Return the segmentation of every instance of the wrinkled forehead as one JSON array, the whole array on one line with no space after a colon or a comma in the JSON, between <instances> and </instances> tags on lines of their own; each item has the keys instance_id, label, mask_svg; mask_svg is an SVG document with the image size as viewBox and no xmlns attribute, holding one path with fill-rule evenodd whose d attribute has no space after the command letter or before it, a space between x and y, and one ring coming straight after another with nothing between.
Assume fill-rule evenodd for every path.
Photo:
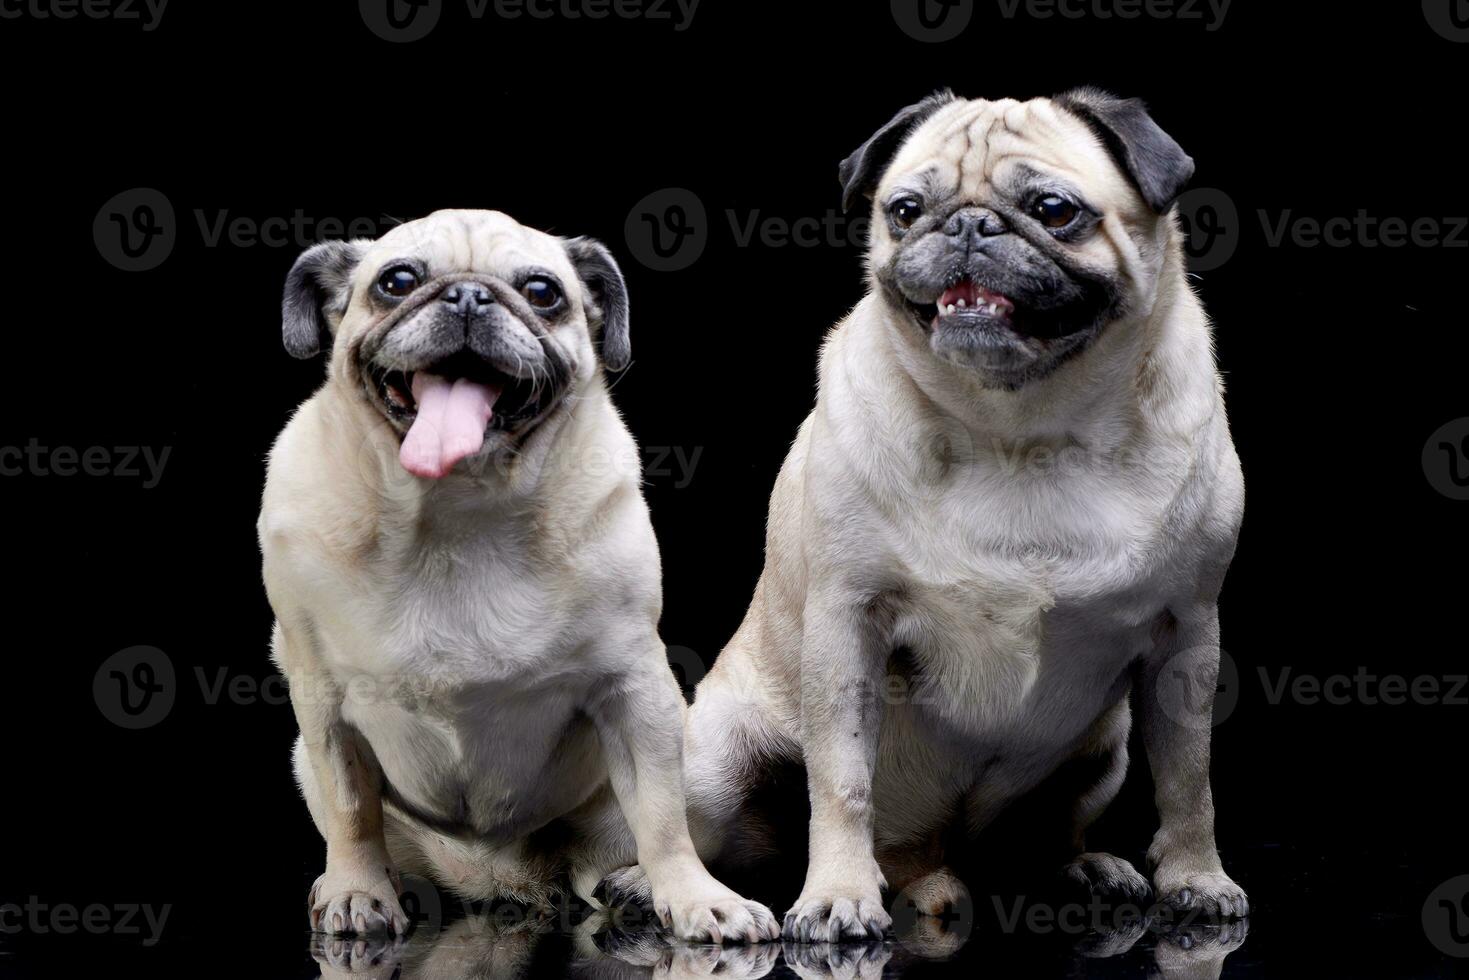
<instances>
[{"instance_id":1,"label":"wrinkled forehead","mask_svg":"<svg viewBox=\"0 0 1469 980\"><path fill-rule=\"evenodd\" d=\"M477 272L501 275L529 266L537 266L566 275L570 274L570 266L560 242L554 237L522 225L503 213L486 211L438 211L424 218L394 227L374 243L364 264L368 266L398 258L416 258L427 263L431 275L459 272Z\"/></svg>"},{"instance_id":2,"label":"wrinkled forehead","mask_svg":"<svg viewBox=\"0 0 1469 980\"><path fill-rule=\"evenodd\" d=\"M967 199L979 201L998 187L1001 191L1021 173L1036 172L1061 179L1110 200L1125 201L1129 186L1099 139L1085 123L1045 98L1021 102L976 100L955 102L935 113L912 133L890 165L878 192L884 197L900 188L918 190L925 187L909 187L916 182L947 195L961 194Z\"/></svg>"}]
</instances>

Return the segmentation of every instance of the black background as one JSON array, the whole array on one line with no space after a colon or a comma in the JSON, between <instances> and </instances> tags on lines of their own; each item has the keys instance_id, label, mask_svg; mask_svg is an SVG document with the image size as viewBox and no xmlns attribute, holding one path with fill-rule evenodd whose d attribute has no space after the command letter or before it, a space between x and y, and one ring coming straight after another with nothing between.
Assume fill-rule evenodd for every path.
<instances>
[{"instance_id":1,"label":"black background","mask_svg":"<svg viewBox=\"0 0 1469 980\"><path fill-rule=\"evenodd\" d=\"M646 489L665 562L665 640L711 662L742 616L761 565L766 498L792 435L812 403L816 352L826 329L862 295L860 247L739 246L728 217L822 218L839 210L836 163L902 106L943 85L969 96L1044 96L1083 82L1142 97L1199 164L1195 186L1221 189L1238 208L1233 257L1195 282L1212 316L1249 497L1242 542L1222 600L1224 647L1239 667L1238 707L1216 728L1213 766L1221 851L1258 906L1240 967L1309 962L1345 974L1427 975L1450 969L1423 935L1418 913L1430 889L1469 868L1462 822L1466 706L1271 703L1258 671L1446 677L1465 673L1462 569L1468 505L1434 491L1420 458L1430 434L1465 410L1464 248L1270 246L1259 216L1441 218L1466 214L1459 105L1469 48L1438 36L1416 2L1357 7L1236 1L1217 31L1198 21L1007 18L985 1L960 39L924 44L899 30L886 4L770 5L704 0L687 31L663 20L474 20L453 0L427 40L391 45L368 32L354 3L231 5L174 0L155 32L121 21L0 20L8 183L4 229L9 400L0 445L172 447L158 487L123 477L5 476L10 562L2 901L172 903L166 942L0 935L0 971L47 972L26 955L91 957L172 975L200 954L214 971L306 973L303 902L322 850L288 773L294 723L287 704L207 702L195 674L265 681L270 622L253 531L267 448L291 410L321 382L322 362L294 362L279 345L279 288L300 247L207 245L196 215L392 220L450 206L504 209L529 226L604 239L623 262L632 298L634 362L614 394L640 444L701 453L688 486L655 474ZM107 656L137 644L164 650L178 674L177 703L163 722L139 732L113 726L93 701L92 678ZM177 245L156 270L124 273L104 260L92 222L112 195L139 186L159 189L176 210ZM659 273L637 261L623 231L631 208L670 186L691 189L707 208L708 247L687 270ZM1095 844L1138 859L1155 827L1145 766L1137 765Z\"/></svg>"}]
</instances>

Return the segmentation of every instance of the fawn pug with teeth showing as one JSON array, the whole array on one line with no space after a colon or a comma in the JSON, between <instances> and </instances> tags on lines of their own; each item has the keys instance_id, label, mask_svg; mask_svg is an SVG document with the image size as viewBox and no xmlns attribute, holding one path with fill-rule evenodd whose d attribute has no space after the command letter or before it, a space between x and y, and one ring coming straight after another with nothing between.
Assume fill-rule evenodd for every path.
<instances>
[{"instance_id":1,"label":"fawn pug with teeth showing","mask_svg":"<svg viewBox=\"0 0 1469 980\"><path fill-rule=\"evenodd\" d=\"M607 871L637 860L650 878L653 908L678 938L700 941L761 941L779 934L770 911L731 892L707 873L689 838L681 773L683 702L656 628L661 612L660 558L640 486L635 445L609 398L602 368L622 369L630 359L626 289L613 257L597 242L544 235L493 211L445 211L393 229L377 241L322 243L303 254L289 274L284 304L284 344L300 358L329 348L328 381L294 415L271 452L259 528L267 592L276 617L272 654L287 677L300 732L295 751L295 775L326 847L326 867L308 899L312 928L331 933L403 932L407 924L398 896L399 874L415 872L468 899L503 897L544 904L565 886L587 899Z\"/></svg>"},{"instance_id":2,"label":"fawn pug with teeth showing","mask_svg":"<svg viewBox=\"0 0 1469 980\"><path fill-rule=\"evenodd\" d=\"M737 861L750 825L739 805L779 764L804 763L811 807L805 887L786 917L784 934L795 939L881 936L891 923L884 887L934 915L963 896L947 847L981 832L1001 811L1063 770L1089 774L1072 796L1058 848L1072 856L1064 871L1095 890L1142 896L1150 884L1125 860L1085 849L1085 832L1122 786L1133 706L1137 707L1161 821L1148 853L1153 885L1164 902L1229 918L1247 913L1246 895L1224 872L1216 849L1209 777L1209 714L1219 662L1218 596L1242 518L1243 480L1227 423L1206 315L1188 284L1173 204L1194 164L1137 102L1083 89L1053 99L966 101L942 92L902 111L840 166L846 206L870 197L869 293L829 335L821 356L818 400L785 461L770 502L765 566L746 618L697 691L686 734L687 783L696 842L706 857ZM644 888L632 868L608 879L623 894Z\"/></svg>"}]
</instances>

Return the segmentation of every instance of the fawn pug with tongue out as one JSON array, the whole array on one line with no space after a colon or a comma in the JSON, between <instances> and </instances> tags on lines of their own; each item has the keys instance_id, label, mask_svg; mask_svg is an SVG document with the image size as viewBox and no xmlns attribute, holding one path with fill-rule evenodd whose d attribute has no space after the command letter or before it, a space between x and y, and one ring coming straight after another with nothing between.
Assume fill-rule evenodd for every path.
<instances>
[{"instance_id":1,"label":"fawn pug with tongue out","mask_svg":"<svg viewBox=\"0 0 1469 980\"><path fill-rule=\"evenodd\" d=\"M322 243L302 255L289 274L283 308L285 346L299 358L329 349L328 382L296 412L272 449L259 527L267 592L276 617L272 655L288 680L300 732L294 755L295 776L326 847L326 866L307 901L312 928L331 933L402 932L407 924L398 896L402 873L416 873L467 899L509 898L544 905L568 887L587 900L605 872L634 860L646 871L660 921L683 940L744 942L774 938L779 928L768 910L726 889L705 870L689 838L681 773L683 702L657 631L661 602L659 554L642 494L636 447L610 400L602 370L626 368L630 358L627 295L611 253L593 240L555 238L490 211L445 211L395 228L376 241Z\"/></svg>"},{"instance_id":2,"label":"fawn pug with tongue out","mask_svg":"<svg viewBox=\"0 0 1469 980\"><path fill-rule=\"evenodd\" d=\"M704 856L737 863L757 849L761 784L794 762L806 766L811 814L806 884L784 920L788 938L833 940L879 936L891 924L890 902L936 915L965 895L956 873L969 839L1033 790L1055 789L1054 864L1080 886L1136 900L1150 884L1126 859L1086 849L1085 832L1122 786L1133 707L1139 716L1162 822L1148 852L1152 883L1164 903L1226 917L1246 914L1246 897L1220 866L1209 781L1210 714L1219 662L1217 596L1234 548L1244 498L1241 472L1228 429L1206 316L1188 284L1174 203L1194 164L1138 103L1083 89L1050 100L962 100L944 92L904 109L840 166L846 206L871 200L867 294L829 334L821 356L818 399L786 458L770 502L765 565L746 618L698 689L686 731L687 783L696 842ZM607 888L635 898L644 886L638 871L610 876Z\"/></svg>"}]
</instances>

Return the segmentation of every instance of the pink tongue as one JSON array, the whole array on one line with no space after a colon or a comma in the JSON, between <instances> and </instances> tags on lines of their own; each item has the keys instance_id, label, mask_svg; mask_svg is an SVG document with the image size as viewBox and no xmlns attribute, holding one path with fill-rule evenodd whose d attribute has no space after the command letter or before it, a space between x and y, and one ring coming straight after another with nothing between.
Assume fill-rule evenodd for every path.
<instances>
[{"instance_id":1,"label":"pink tongue","mask_svg":"<svg viewBox=\"0 0 1469 980\"><path fill-rule=\"evenodd\" d=\"M501 392L500 387L480 384L462 378L452 382L444 378L420 371L414 375L412 386L417 406L416 417L401 446L400 461L405 469L417 476L434 479L446 476L457 462L479 451L483 444L485 430L492 416L493 407Z\"/></svg>"}]
</instances>

